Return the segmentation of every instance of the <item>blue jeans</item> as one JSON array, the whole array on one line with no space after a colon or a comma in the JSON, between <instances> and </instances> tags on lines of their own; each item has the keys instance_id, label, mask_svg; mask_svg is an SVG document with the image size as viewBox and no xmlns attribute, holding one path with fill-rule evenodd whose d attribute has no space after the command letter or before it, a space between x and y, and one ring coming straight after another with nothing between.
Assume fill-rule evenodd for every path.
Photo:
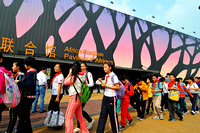
<instances>
[{"instance_id":1,"label":"blue jeans","mask_svg":"<svg viewBox=\"0 0 200 133\"><path fill-rule=\"evenodd\" d=\"M46 90L45 86L36 86L36 99L35 99L33 104L32 111L36 111L38 101L39 95L40 97L40 112L43 111L44 111L44 99Z\"/></svg>"},{"instance_id":2,"label":"blue jeans","mask_svg":"<svg viewBox=\"0 0 200 133\"><path fill-rule=\"evenodd\" d=\"M193 97L194 98L190 97L190 100L192 104L192 111L195 111L196 103L197 98L197 94L196 93L192 93Z\"/></svg>"},{"instance_id":3,"label":"blue jeans","mask_svg":"<svg viewBox=\"0 0 200 133\"><path fill-rule=\"evenodd\" d=\"M187 112L187 109L184 102L185 100L185 98L180 98L179 100L180 110L182 113L185 112Z\"/></svg>"}]
</instances>

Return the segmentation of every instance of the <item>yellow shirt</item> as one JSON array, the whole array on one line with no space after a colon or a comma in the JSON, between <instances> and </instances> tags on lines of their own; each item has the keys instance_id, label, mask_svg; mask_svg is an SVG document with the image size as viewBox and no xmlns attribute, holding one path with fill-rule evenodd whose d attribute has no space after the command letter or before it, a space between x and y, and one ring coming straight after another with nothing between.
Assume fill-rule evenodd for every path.
<instances>
[{"instance_id":1,"label":"yellow shirt","mask_svg":"<svg viewBox=\"0 0 200 133\"><path fill-rule=\"evenodd\" d=\"M152 93L151 84L153 83L150 83L147 88L148 88L148 97L151 98L152 97Z\"/></svg>"}]
</instances>

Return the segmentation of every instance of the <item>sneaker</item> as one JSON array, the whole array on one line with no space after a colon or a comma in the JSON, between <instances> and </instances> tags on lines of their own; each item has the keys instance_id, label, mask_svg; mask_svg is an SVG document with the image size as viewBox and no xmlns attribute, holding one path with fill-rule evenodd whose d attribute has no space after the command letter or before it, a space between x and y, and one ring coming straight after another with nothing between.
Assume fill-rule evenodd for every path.
<instances>
[{"instance_id":1,"label":"sneaker","mask_svg":"<svg viewBox=\"0 0 200 133\"><path fill-rule=\"evenodd\" d=\"M128 120L127 126L130 126L131 124L134 120L133 119L129 121Z\"/></svg>"},{"instance_id":2,"label":"sneaker","mask_svg":"<svg viewBox=\"0 0 200 133\"><path fill-rule=\"evenodd\" d=\"M159 119L159 117L155 116L151 119L157 120L155 119Z\"/></svg>"},{"instance_id":3,"label":"sneaker","mask_svg":"<svg viewBox=\"0 0 200 133\"><path fill-rule=\"evenodd\" d=\"M185 115L186 115L190 112L188 111L186 112L182 113Z\"/></svg>"},{"instance_id":4,"label":"sneaker","mask_svg":"<svg viewBox=\"0 0 200 133\"><path fill-rule=\"evenodd\" d=\"M87 127L89 131L91 129L94 123L94 120L92 118L92 122L88 123Z\"/></svg>"},{"instance_id":5,"label":"sneaker","mask_svg":"<svg viewBox=\"0 0 200 133\"><path fill-rule=\"evenodd\" d=\"M180 117L180 121L183 121L184 117L184 115L183 115Z\"/></svg>"},{"instance_id":6,"label":"sneaker","mask_svg":"<svg viewBox=\"0 0 200 133\"><path fill-rule=\"evenodd\" d=\"M172 122L170 121L177 121L174 119L169 119L168 121Z\"/></svg>"},{"instance_id":7,"label":"sneaker","mask_svg":"<svg viewBox=\"0 0 200 133\"><path fill-rule=\"evenodd\" d=\"M163 114L160 115L160 120L163 120Z\"/></svg>"},{"instance_id":8,"label":"sneaker","mask_svg":"<svg viewBox=\"0 0 200 133\"><path fill-rule=\"evenodd\" d=\"M140 121L144 120L144 118L140 118Z\"/></svg>"},{"instance_id":9,"label":"sneaker","mask_svg":"<svg viewBox=\"0 0 200 133\"><path fill-rule=\"evenodd\" d=\"M137 120L141 119L139 118L141 117L137 117Z\"/></svg>"},{"instance_id":10,"label":"sneaker","mask_svg":"<svg viewBox=\"0 0 200 133\"><path fill-rule=\"evenodd\" d=\"M31 112L34 113L38 111L36 110L34 111Z\"/></svg>"},{"instance_id":11,"label":"sneaker","mask_svg":"<svg viewBox=\"0 0 200 133\"><path fill-rule=\"evenodd\" d=\"M120 131L125 129L125 126L120 126L119 129Z\"/></svg>"},{"instance_id":12,"label":"sneaker","mask_svg":"<svg viewBox=\"0 0 200 133\"><path fill-rule=\"evenodd\" d=\"M163 111L168 111L168 109L163 109Z\"/></svg>"},{"instance_id":13,"label":"sneaker","mask_svg":"<svg viewBox=\"0 0 200 133\"><path fill-rule=\"evenodd\" d=\"M80 128L77 128L72 131L75 133L76 133L80 131Z\"/></svg>"},{"instance_id":14,"label":"sneaker","mask_svg":"<svg viewBox=\"0 0 200 133\"><path fill-rule=\"evenodd\" d=\"M48 112L45 110L41 111L39 112L41 113Z\"/></svg>"},{"instance_id":15,"label":"sneaker","mask_svg":"<svg viewBox=\"0 0 200 133\"><path fill-rule=\"evenodd\" d=\"M195 111L195 113L199 113L199 111Z\"/></svg>"},{"instance_id":16,"label":"sneaker","mask_svg":"<svg viewBox=\"0 0 200 133\"><path fill-rule=\"evenodd\" d=\"M195 111L192 110L191 113L193 115L195 115Z\"/></svg>"}]
</instances>

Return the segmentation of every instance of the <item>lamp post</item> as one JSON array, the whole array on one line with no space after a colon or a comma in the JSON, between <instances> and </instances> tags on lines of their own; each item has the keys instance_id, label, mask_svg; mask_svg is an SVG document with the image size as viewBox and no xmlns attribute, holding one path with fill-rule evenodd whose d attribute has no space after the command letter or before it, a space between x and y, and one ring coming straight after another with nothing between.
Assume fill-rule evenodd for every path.
<instances>
[{"instance_id":1,"label":"lamp post","mask_svg":"<svg viewBox=\"0 0 200 133\"><path fill-rule=\"evenodd\" d=\"M184 30L186 28L182 27L179 27L177 30L181 29Z\"/></svg>"},{"instance_id":2,"label":"lamp post","mask_svg":"<svg viewBox=\"0 0 200 133\"><path fill-rule=\"evenodd\" d=\"M131 12L137 12L135 11L137 10L133 9L128 13L131 14Z\"/></svg>"},{"instance_id":3,"label":"lamp post","mask_svg":"<svg viewBox=\"0 0 200 133\"><path fill-rule=\"evenodd\" d=\"M108 5L109 8L110 4L114 4L114 2L113 1L110 1L110 3Z\"/></svg>"},{"instance_id":4,"label":"lamp post","mask_svg":"<svg viewBox=\"0 0 200 133\"><path fill-rule=\"evenodd\" d=\"M155 16L152 16L148 18L147 20L148 22L151 18L155 19Z\"/></svg>"},{"instance_id":5,"label":"lamp post","mask_svg":"<svg viewBox=\"0 0 200 133\"><path fill-rule=\"evenodd\" d=\"M163 27L165 24L170 24L168 25L172 24L168 21L168 22L163 23Z\"/></svg>"}]
</instances>

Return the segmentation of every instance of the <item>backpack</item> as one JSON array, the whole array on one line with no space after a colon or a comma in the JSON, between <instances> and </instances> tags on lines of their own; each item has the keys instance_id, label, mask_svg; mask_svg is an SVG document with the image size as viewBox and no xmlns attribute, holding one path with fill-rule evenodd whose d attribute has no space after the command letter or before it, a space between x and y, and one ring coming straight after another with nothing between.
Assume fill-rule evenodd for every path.
<instances>
[{"instance_id":1,"label":"backpack","mask_svg":"<svg viewBox=\"0 0 200 133\"><path fill-rule=\"evenodd\" d=\"M86 73L86 79L88 84L89 84L88 73L87 71ZM91 95L93 92L93 87L89 87L89 90L91 91Z\"/></svg>"},{"instance_id":2,"label":"backpack","mask_svg":"<svg viewBox=\"0 0 200 133\"><path fill-rule=\"evenodd\" d=\"M2 95L1 93L0 96L1 97L3 102L7 107L11 108L16 107L19 103L21 98L21 94L19 90L18 86L14 79L6 74L5 72L1 71L0 72L2 72L4 74L5 82L5 87L6 93Z\"/></svg>"},{"instance_id":3,"label":"backpack","mask_svg":"<svg viewBox=\"0 0 200 133\"><path fill-rule=\"evenodd\" d=\"M124 95L125 91L125 87L124 86L121 82L121 81L118 80L119 86L120 84L120 89L119 90L115 90L116 95L117 99L122 99ZM116 76L114 73L111 77L111 80L114 85L114 76Z\"/></svg>"},{"instance_id":4,"label":"backpack","mask_svg":"<svg viewBox=\"0 0 200 133\"><path fill-rule=\"evenodd\" d=\"M168 98L173 101L179 101L180 94L179 91L175 90L170 90L169 95L168 93ZM175 88L179 88L177 86L177 82L171 87Z\"/></svg>"},{"instance_id":5,"label":"backpack","mask_svg":"<svg viewBox=\"0 0 200 133\"><path fill-rule=\"evenodd\" d=\"M77 94L78 97L79 95L79 98L81 102L82 103L86 103L91 97L91 92L89 88L86 83L87 82L82 82L80 78L77 76L77 77L80 81L82 84L81 94L80 96L74 84L73 85L74 88ZM76 98L77 101L77 97Z\"/></svg>"},{"instance_id":6,"label":"backpack","mask_svg":"<svg viewBox=\"0 0 200 133\"><path fill-rule=\"evenodd\" d=\"M128 87L128 91L130 91L130 86L133 84L129 83ZM131 96L129 96L130 98L134 96L134 94ZM134 91L133 90L133 92L134 92Z\"/></svg>"}]
</instances>

